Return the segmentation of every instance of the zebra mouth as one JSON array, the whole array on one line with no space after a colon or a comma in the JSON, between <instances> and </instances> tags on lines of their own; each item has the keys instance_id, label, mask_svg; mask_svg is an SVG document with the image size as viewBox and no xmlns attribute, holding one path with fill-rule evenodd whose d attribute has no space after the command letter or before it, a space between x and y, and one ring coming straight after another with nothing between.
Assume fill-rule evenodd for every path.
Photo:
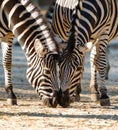
<instances>
[{"instance_id":1,"label":"zebra mouth","mask_svg":"<svg viewBox=\"0 0 118 130\"><path fill-rule=\"evenodd\" d=\"M69 91L70 90L67 90L63 92L62 92L61 88L58 93L58 102L60 106L64 107L64 108L69 106L70 104Z\"/></svg>"},{"instance_id":2,"label":"zebra mouth","mask_svg":"<svg viewBox=\"0 0 118 130\"><path fill-rule=\"evenodd\" d=\"M54 92L54 96L53 97L45 98L40 99L42 100L44 105L48 107L51 107L56 108L58 104L57 96L57 92Z\"/></svg>"},{"instance_id":3,"label":"zebra mouth","mask_svg":"<svg viewBox=\"0 0 118 130\"><path fill-rule=\"evenodd\" d=\"M47 98L43 99L43 104L48 107L51 107L56 108L56 107L58 103L56 98L54 97L52 98Z\"/></svg>"},{"instance_id":4,"label":"zebra mouth","mask_svg":"<svg viewBox=\"0 0 118 130\"><path fill-rule=\"evenodd\" d=\"M76 101L78 101L76 102L80 101L81 85L82 84L78 84L78 85L73 96L70 96L69 89L68 89L65 91L64 92L60 89L57 95L57 99L60 106L65 107L63 108L67 107L72 103Z\"/></svg>"}]
</instances>

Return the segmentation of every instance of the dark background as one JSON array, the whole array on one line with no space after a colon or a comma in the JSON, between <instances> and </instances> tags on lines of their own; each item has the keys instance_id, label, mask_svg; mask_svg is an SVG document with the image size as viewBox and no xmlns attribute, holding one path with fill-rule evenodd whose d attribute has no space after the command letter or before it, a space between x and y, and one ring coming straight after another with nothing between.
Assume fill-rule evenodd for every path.
<instances>
[{"instance_id":1,"label":"dark background","mask_svg":"<svg viewBox=\"0 0 118 130\"><path fill-rule=\"evenodd\" d=\"M52 0L35 0L35 3L36 1L39 5L40 6L49 6L51 1Z\"/></svg>"}]
</instances>

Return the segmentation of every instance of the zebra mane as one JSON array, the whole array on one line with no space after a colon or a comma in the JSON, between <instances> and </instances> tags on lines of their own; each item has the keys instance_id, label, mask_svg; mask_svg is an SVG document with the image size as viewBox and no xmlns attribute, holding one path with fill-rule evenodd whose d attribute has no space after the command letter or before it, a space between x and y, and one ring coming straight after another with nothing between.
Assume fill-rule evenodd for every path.
<instances>
[{"instance_id":1,"label":"zebra mane","mask_svg":"<svg viewBox=\"0 0 118 130\"><path fill-rule=\"evenodd\" d=\"M75 33L74 26L72 24L71 32L68 42L67 49L69 53L72 53L75 46L75 41L76 43L75 37Z\"/></svg>"},{"instance_id":2,"label":"zebra mane","mask_svg":"<svg viewBox=\"0 0 118 130\"><path fill-rule=\"evenodd\" d=\"M76 15L75 14L76 10L75 10L73 15L73 19L71 25L72 25L70 31L70 35L68 41L67 49L69 53L73 53L72 52L74 48L76 43L74 42L76 42L75 35L75 31L74 24L75 26Z\"/></svg>"},{"instance_id":3,"label":"zebra mane","mask_svg":"<svg viewBox=\"0 0 118 130\"><path fill-rule=\"evenodd\" d=\"M78 11L78 7L80 11L82 7L82 1L80 0L76 3L75 9L73 11L73 17L71 25L72 25L70 31L70 36L68 42L67 48L69 53L72 53L74 48L75 48L76 42L75 30L76 20L76 14L78 14L77 9Z\"/></svg>"}]
</instances>

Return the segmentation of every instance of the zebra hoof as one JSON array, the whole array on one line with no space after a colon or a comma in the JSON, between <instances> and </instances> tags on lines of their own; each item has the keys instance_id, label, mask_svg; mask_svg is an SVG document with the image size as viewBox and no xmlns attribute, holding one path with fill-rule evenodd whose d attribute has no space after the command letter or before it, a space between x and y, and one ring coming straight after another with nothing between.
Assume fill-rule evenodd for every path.
<instances>
[{"instance_id":1,"label":"zebra hoof","mask_svg":"<svg viewBox=\"0 0 118 130\"><path fill-rule=\"evenodd\" d=\"M108 80L109 79L108 76L105 76L105 80Z\"/></svg>"},{"instance_id":2,"label":"zebra hoof","mask_svg":"<svg viewBox=\"0 0 118 130\"><path fill-rule=\"evenodd\" d=\"M99 94L91 94L91 101L94 101L95 102L100 100L100 98Z\"/></svg>"},{"instance_id":3,"label":"zebra hoof","mask_svg":"<svg viewBox=\"0 0 118 130\"><path fill-rule=\"evenodd\" d=\"M56 108L58 104L57 99L55 98L49 99L51 98L45 98L47 99L43 99L43 104L48 107L51 107Z\"/></svg>"},{"instance_id":4,"label":"zebra hoof","mask_svg":"<svg viewBox=\"0 0 118 130\"><path fill-rule=\"evenodd\" d=\"M110 99L108 98L104 99L100 99L100 105L103 106L110 106Z\"/></svg>"},{"instance_id":5,"label":"zebra hoof","mask_svg":"<svg viewBox=\"0 0 118 130\"><path fill-rule=\"evenodd\" d=\"M7 100L7 104L10 105L17 105L17 99L12 99L8 98Z\"/></svg>"}]
</instances>

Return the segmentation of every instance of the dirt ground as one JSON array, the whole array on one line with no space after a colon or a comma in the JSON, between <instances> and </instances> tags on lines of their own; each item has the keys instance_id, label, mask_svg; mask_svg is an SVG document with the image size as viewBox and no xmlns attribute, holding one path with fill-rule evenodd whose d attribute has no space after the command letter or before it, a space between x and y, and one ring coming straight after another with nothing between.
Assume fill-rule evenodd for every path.
<instances>
[{"instance_id":1,"label":"dirt ground","mask_svg":"<svg viewBox=\"0 0 118 130\"><path fill-rule=\"evenodd\" d=\"M89 53L87 54L85 62L85 69L84 76L82 82L82 87L81 100L82 101L71 104L71 106L67 108L63 108L59 106L56 107L58 108L50 108L43 106L43 105L39 100L38 96L35 91L32 88L27 81L25 77L26 67L26 61L24 53L19 46L14 46L13 49L13 66L12 70L14 86L14 92L15 92L18 99L18 105L16 106L8 106L6 100L6 93L3 87L4 85L4 78L1 57L0 58L0 130L43 130L47 129L52 130L111 130L115 129L114 130L118 129L118 57L118 50L117 52L118 46L115 44L111 44L110 49L109 55L110 63L111 67L109 75L109 80L107 81L106 82L111 102L111 106L107 107L101 107L98 102L91 102L90 95L89 86L90 76L90 72ZM0 50L0 57L1 55L1 48Z\"/></svg>"}]
</instances>

